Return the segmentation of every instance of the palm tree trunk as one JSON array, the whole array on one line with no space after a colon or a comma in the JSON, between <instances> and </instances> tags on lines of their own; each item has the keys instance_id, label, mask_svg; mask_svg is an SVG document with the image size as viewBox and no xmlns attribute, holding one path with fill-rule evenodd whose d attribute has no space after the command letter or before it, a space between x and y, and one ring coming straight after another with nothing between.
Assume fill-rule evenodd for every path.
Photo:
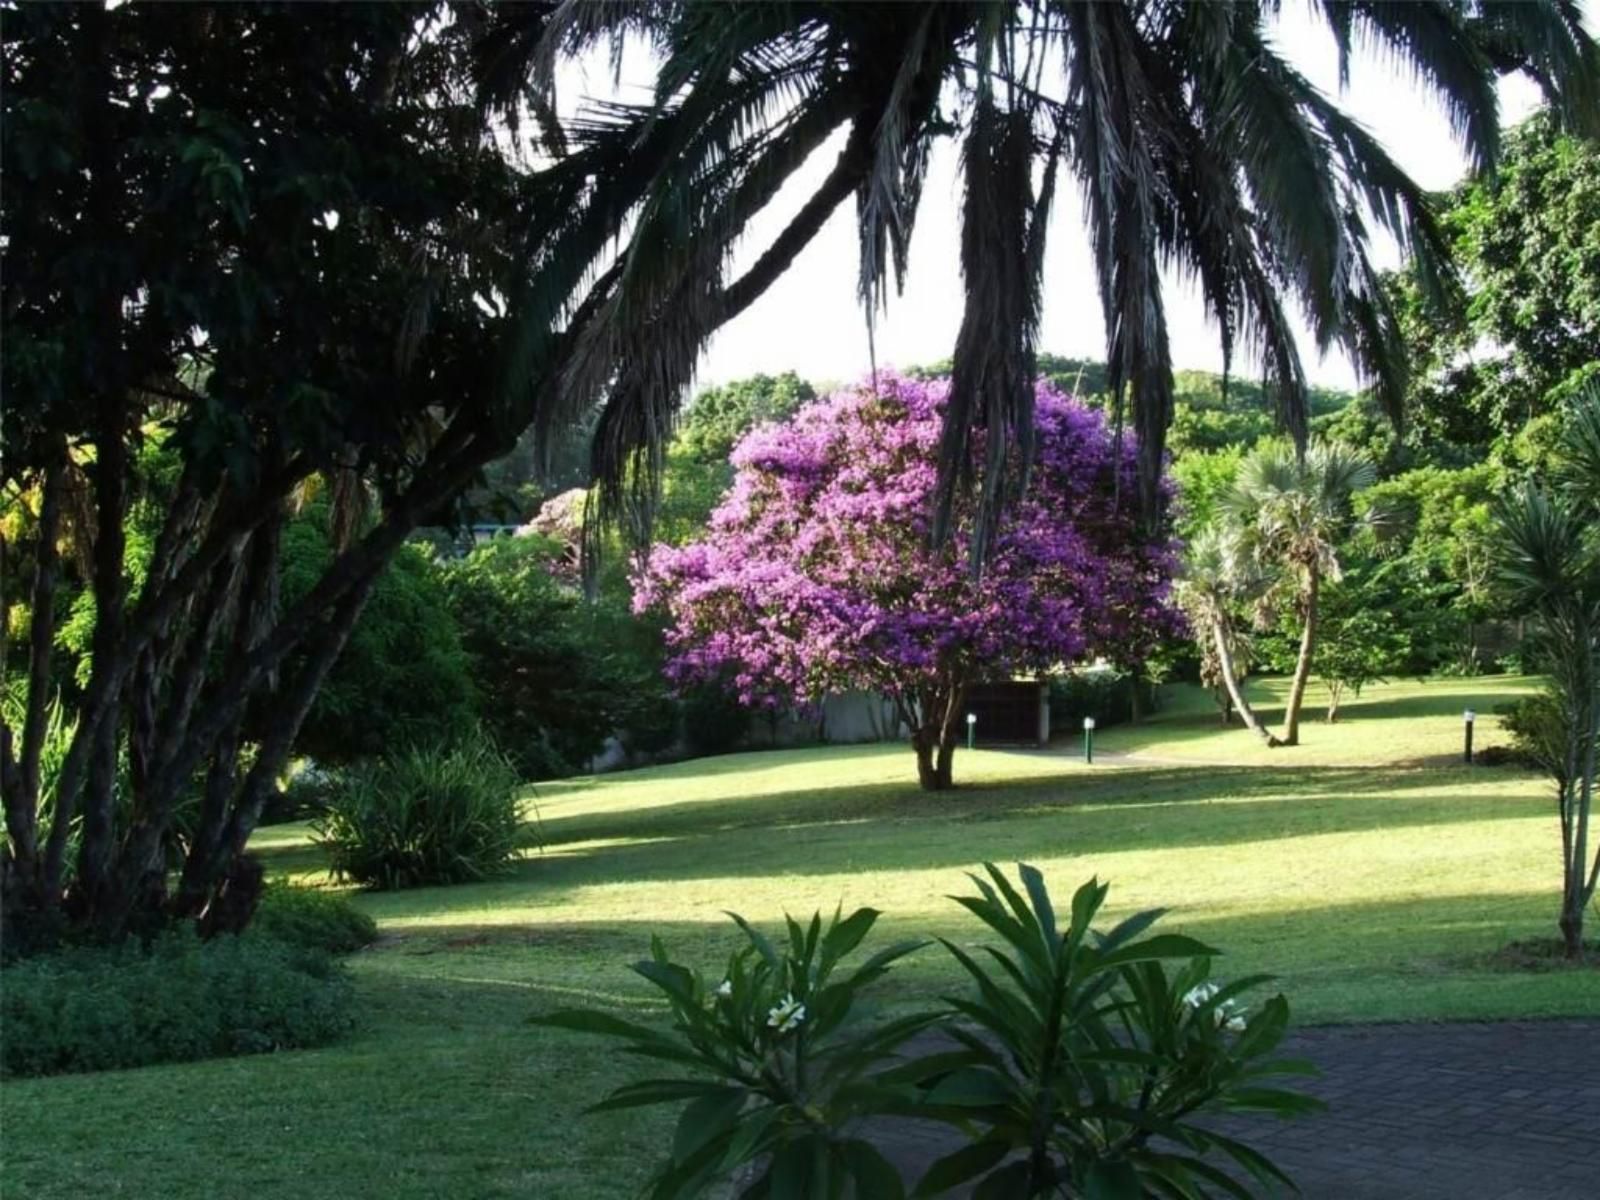
<instances>
[{"instance_id":1,"label":"palm tree trunk","mask_svg":"<svg viewBox=\"0 0 1600 1200\"><path fill-rule=\"evenodd\" d=\"M1268 746L1275 746L1279 744L1275 736L1262 725L1244 696L1237 680L1232 652L1224 622L1217 618L1211 623L1220 672L1229 697L1245 726L1264 740Z\"/></svg>"},{"instance_id":2,"label":"palm tree trunk","mask_svg":"<svg viewBox=\"0 0 1600 1200\"><path fill-rule=\"evenodd\" d=\"M1305 612L1300 648L1286 708L1282 744L1290 746L1298 745L1299 718L1312 665L1317 627L1317 611L1320 586L1320 571L1314 563L1308 571L1304 600Z\"/></svg>"}]
</instances>

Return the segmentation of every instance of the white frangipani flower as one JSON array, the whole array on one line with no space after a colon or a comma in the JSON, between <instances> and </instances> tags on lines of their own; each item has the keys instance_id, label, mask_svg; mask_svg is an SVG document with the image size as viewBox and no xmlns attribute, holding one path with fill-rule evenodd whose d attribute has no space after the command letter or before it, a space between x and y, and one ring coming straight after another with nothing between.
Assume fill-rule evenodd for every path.
<instances>
[{"instance_id":1,"label":"white frangipani flower","mask_svg":"<svg viewBox=\"0 0 1600 1200\"><path fill-rule=\"evenodd\" d=\"M732 984L730 980L724 979L713 991L713 995L720 998L726 998L731 997L733 990Z\"/></svg>"},{"instance_id":2,"label":"white frangipani flower","mask_svg":"<svg viewBox=\"0 0 1600 1200\"><path fill-rule=\"evenodd\" d=\"M805 1020L806 1012L805 1005L794 998L793 994L786 994L781 1002L769 1010L767 1025L776 1029L780 1035L790 1032Z\"/></svg>"},{"instance_id":3,"label":"white frangipani flower","mask_svg":"<svg viewBox=\"0 0 1600 1200\"><path fill-rule=\"evenodd\" d=\"M1204 982L1193 987L1183 996L1182 1001L1186 1006L1192 1009L1197 1009L1217 994L1220 989L1218 984L1211 982Z\"/></svg>"},{"instance_id":4,"label":"white frangipani flower","mask_svg":"<svg viewBox=\"0 0 1600 1200\"><path fill-rule=\"evenodd\" d=\"M1248 1026L1244 1011L1237 1000L1230 998L1215 1006L1212 1015L1217 1026L1232 1032L1241 1032ZM1217 983L1208 981L1197 985L1184 994L1181 1001L1191 1009L1198 1009L1213 999L1221 989Z\"/></svg>"}]
</instances>

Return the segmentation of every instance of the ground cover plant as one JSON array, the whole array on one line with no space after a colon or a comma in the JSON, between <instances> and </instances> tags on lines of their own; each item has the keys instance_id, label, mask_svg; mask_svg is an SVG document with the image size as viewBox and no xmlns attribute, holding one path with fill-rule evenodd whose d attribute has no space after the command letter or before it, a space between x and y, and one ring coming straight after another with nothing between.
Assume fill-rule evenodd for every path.
<instances>
[{"instance_id":1,"label":"ground cover plant","mask_svg":"<svg viewBox=\"0 0 1600 1200\"><path fill-rule=\"evenodd\" d=\"M671 1136L671 1118L642 1111L579 1119L581 1108L637 1074L637 1064L599 1052L591 1039L526 1025L529 1012L599 1006L627 1019L662 1023L666 1013L626 967L653 931L704 970L722 966L739 939L722 912L733 907L768 929L787 911L871 906L885 912L863 950L933 933L969 947L973 923L940 896L965 892L965 873L982 860L1035 862L1051 879L1114 878L1106 922L1170 904L1163 926L1224 949L1215 971L1228 979L1269 971L1294 1003L1296 1023L1600 1015L1592 970L1513 970L1494 958L1504 946L1547 934L1559 888L1553 870L1558 844L1546 779L1514 766L1469 768L1460 763L1462 709L1479 713L1478 747L1504 744L1494 708L1539 690L1536 678L1414 679L1372 686L1346 704L1339 724L1307 723L1293 766L1241 729L1223 730L1200 688L1168 688L1154 720L1107 731L1091 769L1071 741L1058 754L974 752L960 788L930 797L906 777L903 747L889 745L743 754L537 787L545 843L494 882L355 896L385 939L347 960L360 1020L353 1035L321 1049L106 1074L9 1081L0 1092L7 1141L5 1190L46 1200L67 1200L114 1176L128 1194L200 1200L236 1189L343 1200L454 1195L618 1200L636 1195ZM275 878L326 884L326 861L301 823L261 829L251 845ZM882 993L889 1015L962 984L954 959L931 952L905 959ZM1286 684L1255 680L1246 685L1266 720L1278 720ZM220 1138L233 1147L225 1162L205 1151ZM1314 681L1307 704L1325 700Z\"/></svg>"},{"instance_id":2,"label":"ground cover plant","mask_svg":"<svg viewBox=\"0 0 1600 1200\"><path fill-rule=\"evenodd\" d=\"M349 983L326 951L256 934L226 935L202 942L190 928L160 934L147 949L134 942L112 947L85 946L33 957L5 968L0 983L4 1031L0 1070L8 1076L100 1071L201 1058L252 1054L321 1045L347 1034L355 1021Z\"/></svg>"}]
</instances>

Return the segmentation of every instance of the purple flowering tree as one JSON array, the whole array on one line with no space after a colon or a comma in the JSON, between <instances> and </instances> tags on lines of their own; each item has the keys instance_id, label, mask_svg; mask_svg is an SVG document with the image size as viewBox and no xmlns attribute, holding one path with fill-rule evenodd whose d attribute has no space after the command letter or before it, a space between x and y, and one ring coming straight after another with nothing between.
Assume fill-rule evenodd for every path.
<instances>
[{"instance_id":1,"label":"purple flowering tree","mask_svg":"<svg viewBox=\"0 0 1600 1200\"><path fill-rule=\"evenodd\" d=\"M680 547L656 546L636 582L635 607L662 609L668 616L669 672L678 682L716 678L732 685L747 705L810 704L835 691L876 691L892 701L915 746L920 784L930 790L948 788L966 689L974 682L1039 672L1098 653L1112 658L1173 622L1167 594L1176 556L1168 533L1143 529L1136 516L1135 446L1116 442L1101 415L1041 382L1035 407L1036 455L1027 490L1012 505L979 578L968 565L968 517L958 509L952 539L936 551L928 539L947 380L921 381L880 374L876 391L867 383L815 401L784 423L753 429L733 451L735 478L702 540Z\"/></svg>"}]
</instances>

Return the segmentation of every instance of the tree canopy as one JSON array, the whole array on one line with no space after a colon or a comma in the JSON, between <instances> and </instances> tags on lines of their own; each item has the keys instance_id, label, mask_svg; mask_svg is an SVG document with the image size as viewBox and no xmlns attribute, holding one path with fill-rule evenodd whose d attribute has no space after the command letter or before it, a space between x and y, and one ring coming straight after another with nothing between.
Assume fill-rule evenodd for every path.
<instances>
[{"instance_id":1,"label":"tree canopy","mask_svg":"<svg viewBox=\"0 0 1600 1200\"><path fill-rule=\"evenodd\" d=\"M1165 597L1175 549L1165 535L1141 533L1130 491L1135 448L1114 438L1103 416L1041 383L1035 407L1036 463L981 575L974 575L965 557L975 526L971 508L958 511L953 542L937 549L929 541L936 473L932 461L951 384L880 374L876 383L846 389L803 409L785 424L759 427L734 452L735 480L702 540L680 547L657 546L640 583L637 602L669 613L670 670L680 679L721 679L749 703L808 703L836 690L871 689L892 700L916 743L925 787L949 786L954 732L966 687L973 682L1041 671L1097 653L1116 654L1172 620Z\"/></svg>"}]
</instances>

